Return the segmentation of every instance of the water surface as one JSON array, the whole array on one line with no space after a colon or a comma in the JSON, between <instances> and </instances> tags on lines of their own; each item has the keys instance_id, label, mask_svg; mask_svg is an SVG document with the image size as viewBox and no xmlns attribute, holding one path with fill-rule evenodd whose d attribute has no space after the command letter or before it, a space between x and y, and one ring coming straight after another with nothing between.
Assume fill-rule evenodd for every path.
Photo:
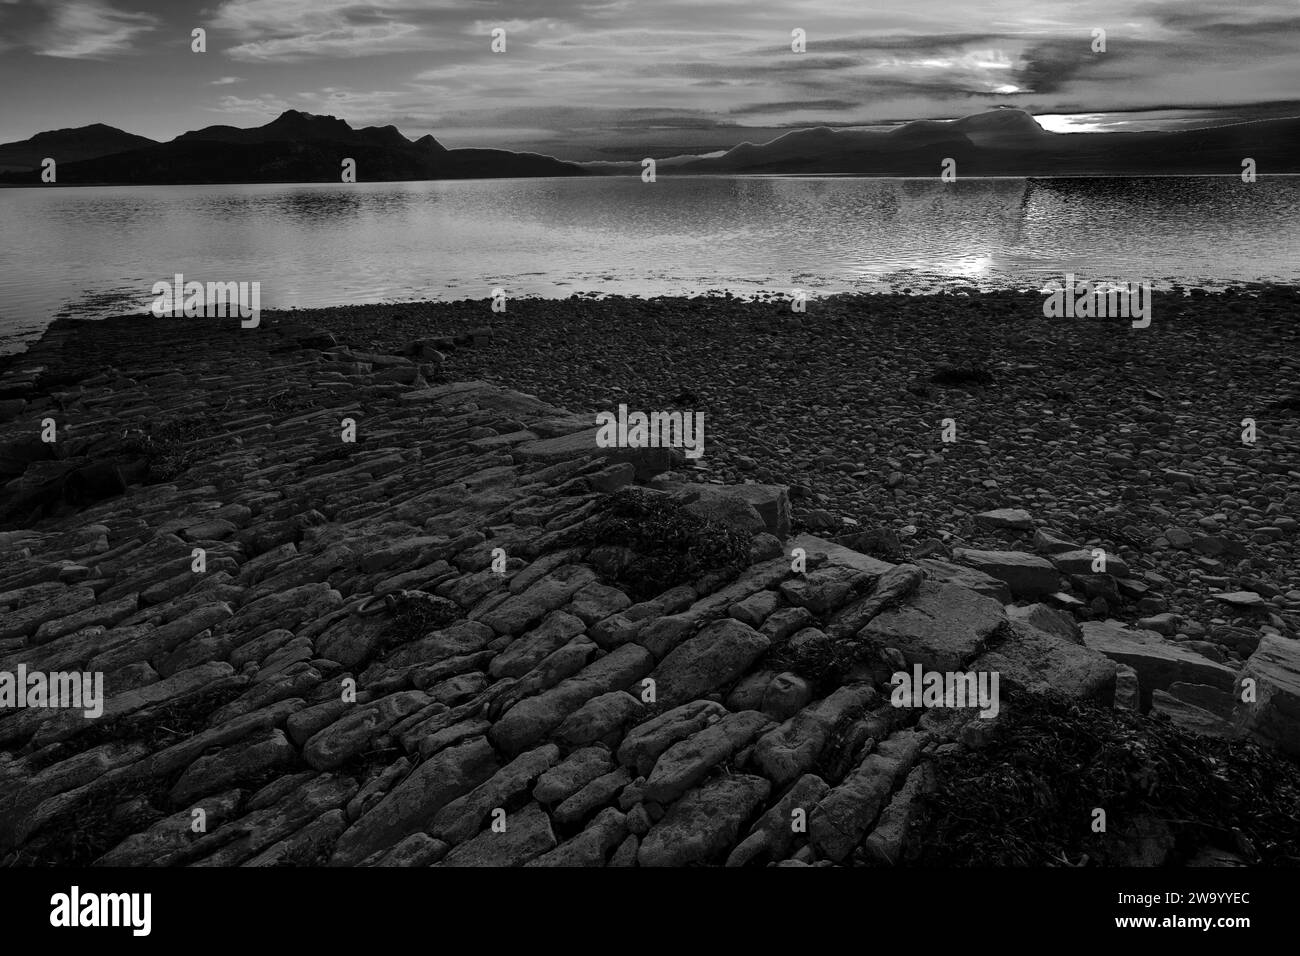
<instances>
[{"instance_id":1,"label":"water surface","mask_svg":"<svg viewBox=\"0 0 1300 956\"><path fill-rule=\"evenodd\" d=\"M982 288L1035 287L1067 272L1095 280L1216 285L1243 280L1300 281L1300 177L1266 177L1247 185L1237 178L919 180L823 178L661 176L654 185L628 178L483 180L408 183L51 188L0 189L0 351L12 351L58 315L102 316L147 309L153 283L180 273L200 281L261 281L261 308L486 297L498 285L512 295L567 296L577 291L639 295L806 290L815 295L844 291L919 290L961 284Z\"/></svg>"}]
</instances>

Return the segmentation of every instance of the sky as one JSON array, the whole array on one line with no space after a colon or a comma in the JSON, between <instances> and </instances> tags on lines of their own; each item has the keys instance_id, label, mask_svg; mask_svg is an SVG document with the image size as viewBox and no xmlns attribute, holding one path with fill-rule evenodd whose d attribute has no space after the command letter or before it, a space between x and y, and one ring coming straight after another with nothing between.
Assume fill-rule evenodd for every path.
<instances>
[{"instance_id":1,"label":"sky","mask_svg":"<svg viewBox=\"0 0 1300 956\"><path fill-rule=\"evenodd\" d=\"M489 146L534 151L576 160L622 160L704 153L810 126L882 126L912 119L949 119L999 106L1025 108L1055 132L1210 125L1263 117L1300 115L1300 2L1292 0L976 0L920 0L870 4L855 0L390 0L367 3L338 0L0 0L0 143L24 139L40 131L101 122L160 140L213 124L260 126L288 108L342 117L355 127L394 124L412 139L430 132L448 147ZM191 51L191 30L206 29L206 53ZM505 29L505 53L491 51L493 28ZM807 36L804 53L790 49L796 28ZM1093 51L1095 30L1105 30L1105 52Z\"/></svg>"}]
</instances>

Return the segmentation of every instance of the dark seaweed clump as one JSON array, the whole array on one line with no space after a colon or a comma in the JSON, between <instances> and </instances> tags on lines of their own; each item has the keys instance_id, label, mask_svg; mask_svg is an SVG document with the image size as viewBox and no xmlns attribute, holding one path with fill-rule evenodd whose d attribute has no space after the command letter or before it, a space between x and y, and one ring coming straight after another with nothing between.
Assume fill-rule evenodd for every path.
<instances>
[{"instance_id":1,"label":"dark seaweed clump","mask_svg":"<svg viewBox=\"0 0 1300 956\"><path fill-rule=\"evenodd\" d=\"M198 463L217 454L222 449L214 440L223 430L205 416L186 416L131 430L125 437L124 451L130 455L143 457L148 465L147 480L151 482L164 482L173 480Z\"/></svg>"},{"instance_id":2,"label":"dark seaweed clump","mask_svg":"<svg viewBox=\"0 0 1300 956\"><path fill-rule=\"evenodd\" d=\"M421 638L431 631L445 627L463 616L463 611L454 601L430 595L428 599L409 600L400 602L395 613L392 633L394 643L403 643Z\"/></svg>"},{"instance_id":3,"label":"dark seaweed clump","mask_svg":"<svg viewBox=\"0 0 1300 956\"><path fill-rule=\"evenodd\" d=\"M1123 847L1132 847L1137 830L1157 833L1167 852L1166 864L1179 865L1204 848L1224 849L1255 865L1300 865L1300 767L1249 742L1220 740L1183 731L1166 719L1054 697L1023 694L1005 716L1006 724L985 749L942 756L936 761L937 789L923 799L926 809L919 863L941 866L1032 866L1130 863ZM1105 809L1108 833L1093 833L1092 822L1095 808Z\"/></svg>"},{"instance_id":4,"label":"dark seaweed clump","mask_svg":"<svg viewBox=\"0 0 1300 956\"><path fill-rule=\"evenodd\" d=\"M624 489L606 498L604 511L594 525L589 542L594 545L614 545L628 548L635 556L617 572L615 582L637 601L645 600L708 573L737 573L749 563L750 535L688 512L666 496L651 495L636 489Z\"/></svg>"}]
</instances>

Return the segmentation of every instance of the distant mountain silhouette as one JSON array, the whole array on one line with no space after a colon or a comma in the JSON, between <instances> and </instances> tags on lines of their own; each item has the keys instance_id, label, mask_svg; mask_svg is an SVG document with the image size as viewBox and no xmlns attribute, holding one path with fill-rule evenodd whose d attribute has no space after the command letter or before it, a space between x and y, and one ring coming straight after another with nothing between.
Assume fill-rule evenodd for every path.
<instances>
[{"instance_id":1,"label":"distant mountain silhouette","mask_svg":"<svg viewBox=\"0 0 1300 956\"><path fill-rule=\"evenodd\" d=\"M40 155L57 159L57 184L158 184L276 182L339 182L345 157L356 161L358 181L379 181L589 175L579 165L536 154L494 149L447 149L429 134L411 142L394 126L354 129L341 119L289 110L264 126L247 129L218 125L182 134L170 142L158 143L143 138L123 150L70 159L62 151L48 150ZM0 182L19 184L40 182L39 168L0 174Z\"/></svg>"},{"instance_id":2,"label":"distant mountain silhouette","mask_svg":"<svg viewBox=\"0 0 1300 956\"><path fill-rule=\"evenodd\" d=\"M885 131L819 128L792 131L764 144L742 143L721 156L672 165L664 173L832 174L874 176L938 176L944 159L955 159L957 176L994 176L1240 174L1244 157L1255 158L1258 173L1300 173L1300 118L1265 120L1212 128L1162 132L1051 133L1043 129L1029 113L1016 109L1004 108L949 121L915 121Z\"/></svg>"},{"instance_id":3,"label":"distant mountain silhouette","mask_svg":"<svg viewBox=\"0 0 1300 956\"><path fill-rule=\"evenodd\" d=\"M94 158L155 145L157 141L98 123L86 126L43 132L23 141L0 145L0 170L37 169L46 157L53 157L60 163Z\"/></svg>"}]
</instances>

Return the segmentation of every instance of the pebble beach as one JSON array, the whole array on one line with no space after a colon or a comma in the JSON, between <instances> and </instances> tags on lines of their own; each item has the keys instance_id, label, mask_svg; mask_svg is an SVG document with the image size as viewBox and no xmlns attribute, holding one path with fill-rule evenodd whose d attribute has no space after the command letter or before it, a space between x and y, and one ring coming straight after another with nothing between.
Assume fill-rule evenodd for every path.
<instances>
[{"instance_id":1,"label":"pebble beach","mask_svg":"<svg viewBox=\"0 0 1300 956\"><path fill-rule=\"evenodd\" d=\"M257 329L233 321L139 318L54 322L38 342L0 368L0 674L82 671L104 676L103 712L92 717L32 700L0 709L0 860L9 865L820 866L954 863L954 770L996 758L1057 775L1025 741L1026 727L1101 726L1139 741L1133 770L1182 795L1190 776L1142 753L1171 751L1196 764L1191 800L1166 820L1138 795L1092 792L1092 777L1057 795L1063 836L987 821L997 860L1034 865L1237 865L1298 859L1294 816L1300 715L1300 289L1250 285L1224 293L1157 292L1149 328L1111 321L1047 319L1035 293L880 295L814 300L799 314L784 299L533 299L362 306L263 313ZM597 445L594 415L619 408L704 413L704 455ZM913 669L1000 675L999 713L899 703L890 676ZM1100 802L1120 821L1108 837L1067 822ZM1213 767L1252 767L1247 779L1222 779ZM1189 821L1191 805L1213 807L1222 818ZM1069 763L1116 759L1106 746Z\"/></svg>"}]
</instances>

